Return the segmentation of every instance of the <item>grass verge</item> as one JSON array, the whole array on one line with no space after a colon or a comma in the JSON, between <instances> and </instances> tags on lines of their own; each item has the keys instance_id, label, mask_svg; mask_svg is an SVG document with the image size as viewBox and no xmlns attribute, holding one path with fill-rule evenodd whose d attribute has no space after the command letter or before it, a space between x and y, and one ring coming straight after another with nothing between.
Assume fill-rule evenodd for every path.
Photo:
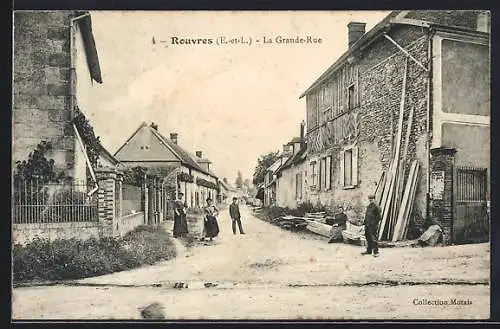
<instances>
[{"instance_id":1,"label":"grass verge","mask_svg":"<svg viewBox=\"0 0 500 329\"><path fill-rule=\"evenodd\" d=\"M13 246L13 283L25 283L41 281L70 280L102 275L136 268L145 265L150 265L162 260L167 260L176 257L175 246L161 225L155 226L142 225L120 238L105 238L97 239L93 238L84 241L76 239L59 239L51 241L47 239L37 238L30 243L24 246L17 244Z\"/></svg>"}]
</instances>

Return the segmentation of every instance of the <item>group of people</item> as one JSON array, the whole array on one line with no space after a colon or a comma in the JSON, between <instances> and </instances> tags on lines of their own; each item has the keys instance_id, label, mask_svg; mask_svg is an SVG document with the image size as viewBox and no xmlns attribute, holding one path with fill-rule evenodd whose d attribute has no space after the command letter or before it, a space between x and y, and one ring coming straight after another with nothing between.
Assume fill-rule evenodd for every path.
<instances>
[{"instance_id":1,"label":"group of people","mask_svg":"<svg viewBox=\"0 0 500 329\"><path fill-rule=\"evenodd\" d=\"M362 255L372 255L376 258L379 254L377 235L379 223L381 220L381 210L375 201L375 195L368 195L369 203L366 209L364 221L363 222L367 247L366 251L362 252ZM217 217L219 214L219 210L216 206L211 198L207 198L204 209L203 230L201 240L208 238L211 242L219 233L219 227ZM186 216L187 203L182 201L183 193L179 193L179 199L174 202L174 223L173 234L175 238L185 236L188 232ZM348 219L342 206L339 206L337 213L333 219L328 219L327 224L332 225L332 237L329 242L336 241L342 238L341 231L346 229L347 222L353 222ZM229 207L229 213L232 220L232 229L235 235L237 226L240 234L244 234L241 221L241 216L237 202L238 198L234 197L233 201Z\"/></svg>"},{"instance_id":2,"label":"group of people","mask_svg":"<svg viewBox=\"0 0 500 329\"><path fill-rule=\"evenodd\" d=\"M211 198L207 198L205 207L203 208L204 212L203 225L201 240L203 241L208 239L213 242L213 238L217 237L220 231L217 218L219 214L219 210ZM178 198L174 203L174 220L173 235L175 238L184 237L189 233L188 229L186 216L187 214L187 203L182 201L184 195L182 192L178 194ZM238 198L234 197L229 209L230 216L232 220L232 226L233 234L236 234L236 224L238 227L240 234L244 234L241 221L241 216L237 202Z\"/></svg>"}]
</instances>

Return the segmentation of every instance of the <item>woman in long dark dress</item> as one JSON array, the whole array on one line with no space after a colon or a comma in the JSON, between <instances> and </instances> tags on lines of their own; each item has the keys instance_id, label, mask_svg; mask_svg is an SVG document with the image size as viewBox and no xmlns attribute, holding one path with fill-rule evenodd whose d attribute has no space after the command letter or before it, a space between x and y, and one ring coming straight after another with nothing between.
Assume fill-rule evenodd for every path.
<instances>
[{"instance_id":1,"label":"woman in long dark dress","mask_svg":"<svg viewBox=\"0 0 500 329\"><path fill-rule=\"evenodd\" d=\"M179 193L179 198L174 203L174 221L173 236L176 238L185 236L188 232L187 222L186 217L186 211L187 205L182 201L183 193Z\"/></svg>"},{"instance_id":2,"label":"woman in long dark dress","mask_svg":"<svg viewBox=\"0 0 500 329\"><path fill-rule=\"evenodd\" d=\"M213 202L211 198L207 198L206 203L207 201L207 204L204 209L205 213L204 223L205 231L205 235L210 241L219 234L219 228L216 216L218 216L219 211L217 207L213 204Z\"/></svg>"}]
</instances>

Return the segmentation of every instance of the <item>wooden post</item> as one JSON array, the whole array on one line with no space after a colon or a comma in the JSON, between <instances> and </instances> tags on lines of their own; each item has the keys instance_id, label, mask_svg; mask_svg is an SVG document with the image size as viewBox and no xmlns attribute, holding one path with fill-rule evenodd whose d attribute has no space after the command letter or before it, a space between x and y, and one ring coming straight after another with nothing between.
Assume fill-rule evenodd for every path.
<instances>
[{"instance_id":1,"label":"wooden post","mask_svg":"<svg viewBox=\"0 0 500 329\"><path fill-rule=\"evenodd\" d=\"M396 148L390 172L388 177L390 182L388 192L387 205L384 210L380 228L379 231L378 238L382 239L385 227L388 219L390 220L391 207L390 206L393 202L394 192L394 188L399 161L399 156L403 123L404 105L406 88L407 74L408 65L408 61L406 58L405 62L403 80L401 99L400 105L398 125L398 131L396 143Z\"/></svg>"}]
</instances>

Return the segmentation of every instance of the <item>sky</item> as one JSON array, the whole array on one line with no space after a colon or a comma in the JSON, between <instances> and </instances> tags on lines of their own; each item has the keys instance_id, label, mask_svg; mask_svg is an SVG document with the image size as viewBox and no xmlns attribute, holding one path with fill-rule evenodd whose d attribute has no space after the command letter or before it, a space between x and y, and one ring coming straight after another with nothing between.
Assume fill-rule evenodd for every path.
<instances>
[{"instance_id":1,"label":"sky","mask_svg":"<svg viewBox=\"0 0 500 329\"><path fill-rule=\"evenodd\" d=\"M85 105L85 112L104 146L113 153L125 142L143 121L156 123L160 132L167 137L173 132L178 133L179 144L188 151L203 150L203 156L211 160L214 172L220 177L226 177L233 183L239 170L245 178L251 178L259 156L269 152L281 150L283 145L299 134L301 121L306 119L304 98L299 100L300 95L347 49L347 25L350 21L365 22L367 32L390 12L384 11L296 11L268 12L199 12L92 11L92 23L104 84L95 83L79 91L77 96ZM263 44L263 39L276 41L276 37L293 38L298 37L321 38L322 42L314 44ZM172 44L172 37L214 39L214 44ZM216 45L218 37L252 39L252 44Z\"/></svg>"}]
</instances>

